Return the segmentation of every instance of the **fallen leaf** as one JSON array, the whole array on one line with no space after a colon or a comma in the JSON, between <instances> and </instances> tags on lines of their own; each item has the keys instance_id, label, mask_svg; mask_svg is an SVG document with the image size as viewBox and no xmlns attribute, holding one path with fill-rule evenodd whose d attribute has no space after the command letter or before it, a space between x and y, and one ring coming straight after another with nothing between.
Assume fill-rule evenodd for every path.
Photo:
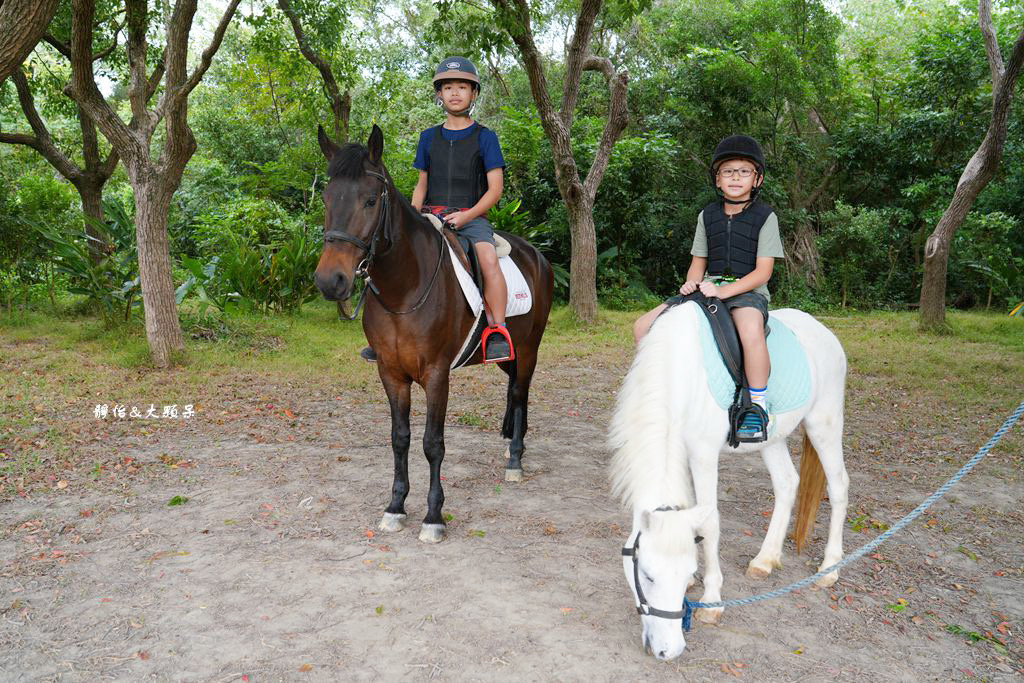
<instances>
[{"instance_id":1,"label":"fallen leaf","mask_svg":"<svg viewBox=\"0 0 1024 683\"><path fill-rule=\"evenodd\" d=\"M91 517L94 513L94 511L90 509L86 510L84 510L80 511L80 516L86 518Z\"/></svg>"},{"instance_id":2,"label":"fallen leaf","mask_svg":"<svg viewBox=\"0 0 1024 683\"><path fill-rule=\"evenodd\" d=\"M288 418L293 419L296 417L294 413L290 410L289 409L285 409L284 413Z\"/></svg>"},{"instance_id":3,"label":"fallen leaf","mask_svg":"<svg viewBox=\"0 0 1024 683\"><path fill-rule=\"evenodd\" d=\"M309 664L302 664L298 669L298 671L303 672L307 672L311 671L313 667Z\"/></svg>"},{"instance_id":4,"label":"fallen leaf","mask_svg":"<svg viewBox=\"0 0 1024 683\"><path fill-rule=\"evenodd\" d=\"M376 533L372 530L367 530L366 529L365 534L367 538L374 538Z\"/></svg>"},{"instance_id":5,"label":"fallen leaf","mask_svg":"<svg viewBox=\"0 0 1024 683\"><path fill-rule=\"evenodd\" d=\"M68 482L65 480L61 480L57 482L56 487L59 489L64 489L68 487Z\"/></svg>"},{"instance_id":6,"label":"fallen leaf","mask_svg":"<svg viewBox=\"0 0 1024 683\"><path fill-rule=\"evenodd\" d=\"M151 656L149 652L147 651L138 651L137 655L139 659L144 660L148 660Z\"/></svg>"},{"instance_id":7,"label":"fallen leaf","mask_svg":"<svg viewBox=\"0 0 1024 683\"><path fill-rule=\"evenodd\" d=\"M375 608L375 613L378 615L382 615L384 610L384 605L380 605Z\"/></svg>"},{"instance_id":8,"label":"fallen leaf","mask_svg":"<svg viewBox=\"0 0 1024 683\"><path fill-rule=\"evenodd\" d=\"M563 615L566 615L573 611L573 608L569 607L561 607L560 610Z\"/></svg>"}]
</instances>

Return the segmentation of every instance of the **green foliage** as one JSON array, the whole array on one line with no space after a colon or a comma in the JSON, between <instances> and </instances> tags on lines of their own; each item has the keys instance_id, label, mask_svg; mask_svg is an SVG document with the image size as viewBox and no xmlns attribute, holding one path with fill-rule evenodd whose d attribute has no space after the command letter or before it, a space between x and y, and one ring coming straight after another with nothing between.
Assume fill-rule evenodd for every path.
<instances>
[{"instance_id":1,"label":"green foliage","mask_svg":"<svg viewBox=\"0 0 1024 683\"><path fill-rule=\"evenodd\" d=\"M844 308L849 304L860 307L870 307L884 302L899 301L909 294L904 288L909 284L905 273L898 272L907 248L904 225L908 217L906 213L885 209L858 209L838 201L835 208L821 216L822 233L818 240L819 253L830 265L825 286Z\"/></svg>"},{"instance_id":2,"label":"green foliage","mask_svg":"<svg viewBox=\"0 0 1024 683\"><path fill-rule=\"evenodd\" d=\"M85 296L88 302L97 306L106 320L111 323L120 312L127 321L134 305L139 303L140 287L134 229L132 222L123 206L116 202L107 201L104 206L107 223L100 223L87 218L98 238L91 237L78 228L64 229L46 225L35 225L37 233L48 245L55 271L67 275L69 279L67 291ZM90 239L98 239L104 250L97 255L90 251L89 243Z\"/></svg>"}]
</instances>

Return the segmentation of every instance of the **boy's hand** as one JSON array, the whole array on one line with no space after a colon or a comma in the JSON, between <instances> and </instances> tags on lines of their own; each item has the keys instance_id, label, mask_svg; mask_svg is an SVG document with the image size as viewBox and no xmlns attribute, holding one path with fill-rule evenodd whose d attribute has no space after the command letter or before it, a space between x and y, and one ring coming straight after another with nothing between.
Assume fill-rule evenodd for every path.
<instances>
[{"instance_id":1,"label":"boy's hand","mask_svg":"<svg viewBox=\"0 0 1024 683\"><path fill-rule=\"evenodd\" d=\"M472 220L468 215L468 212L464 211L457 212L454 212L445 216L444 221L456 230L462 228Z\"/></svg>"},{"instance_id":2,"label":"boy's hand","mask_svg":"<svg viewBox=\"0 0 1024 683\"><path fill-rule=\"evenodd\" d=\"M699 288L705 297L716 297L721 298L719 291L719 287L710 281L704 281L699 284Z\"/></svg>"},{"instance_id":3,"label":"boy's hand","mask_svg":"<svg viewBox=\"0 0 1024 683\"><path fill-rule=\"evenodd\" d=\"M695 291L699 287L700 283L696 281L687 281L681 286L679 290L680 294L687 295Z\"/></svg>"}]
</instances>

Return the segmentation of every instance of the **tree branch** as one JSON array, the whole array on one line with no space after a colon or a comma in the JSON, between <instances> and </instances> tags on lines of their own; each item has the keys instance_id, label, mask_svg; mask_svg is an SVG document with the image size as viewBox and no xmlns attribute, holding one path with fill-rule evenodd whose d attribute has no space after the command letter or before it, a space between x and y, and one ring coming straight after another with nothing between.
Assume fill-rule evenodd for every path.
<instances>
[{"instance_id":1,"label":"tree branch","mask_svg":"<svg viewBox=\"0 0 1024 683\"><path fill-rule=\"evenodd\" d=\"M567 128L571 128L576 103L582 78L582 72L587 68L585 65L590 57L588 46L593 33L596 17L601 8L602 0L582 0L580 11L576 23L575 30L566 55L566 70L564 92L560 112L563 120Z\"/></svg>"},{"instance_id":2,"label":"tree branch","mask_svg":"<svg viewBox=\"0 0 1024 683\"><path fill-rule=\"evenodd\" d=\"M21 108L35 135L31 136L13 136L17 138L4 141L30 146L43 156L69 181L76 182L82 173L54 143L50 133L38 113L27 79L22 71L19 69L12 73L11 77L15 84Z\"/></svg>"},{"instance_id":3,"label":"tree branch","mask_svg":"<svg viewBox=\"0 0 1024 683\"><path fill-rule=\"evenodd\" d=\"M611 62L606 58L588 55L583 64L585 70L599 71L604 75L609 87L609 113L595 157L584 182L584 190L592 203L608 165L613 147L628 123L628 73L624 71L617 72Z\"/></svg>"},{"instance_id":4,"label":"tree branch","mask_svg":"<svg viewBox=\"0 0 1024 683\"><path fill-rule=\"evenodd\" d=\"M1003 61L993 23L991 11L991 0L979 0L979 25L983 38L992 79L993 90L998 89L1003 75Z\"/></svg>"},{"instance_id":5,"label":"tree branch","mask_svg":"<svg viewBox=\"0 0 1024 683\"><path fill-rule=\"evenodd\" d=\"M42 37L57 9L58 0L4 0L0 5L0 82L17 69Z\"/></svg>"},{"instance_id":6,"label":"tree branch","mask_svg":"<svg viewBox=\"0 0 1024 683\"><path fill-rule=\"evenodd\" d=\"M70 60L72 55L70 45L61 41L51 34L49 33L44 34L42 39L53 47L66 58Z\"/></svg>"},{"instance_id":7,"label":"tree branch","mask_svg":"<svg viewBox=\"0 0 1024 683\"><path fill-rule=\"evenodd\" d=\"M331 108L335 118L335 138L339 141L348 135L342 135L342 119L344 111L344 101L330 65L311 48L305 35L298 16L288 0L278 0L278 5L288 18L290 22L300 50L304 57L320 72Z\"/></svg>"},{"instance_id":8,"label":"tree branch","mask_svg":"<svg viewBox=\"0 0 1024 683\"><path fill-rule=\"evenodd\" d=\"M232 0L221 19L209 46L202 54L200 62L187 81L181 91L181 95L187 97L201 80L210 66L213 57L219 49L226 31L241 0Z\"/></svg>"},{"instance_id":9,"label":"tree branch","mask_svg":"<svg viewBox=\"0 0 1024 683\"><path fill-rule=\"evenodd\" d=\"M93 21L95 12L95 0L72 0L72 35L71 39L72 57L72 80L65 92L71 96L100 128L107 139L124 155L124 150L138 148L140 144L131 131L117 115L102 96L94 80L92 61Z\"/></svg>"}]
</instances>

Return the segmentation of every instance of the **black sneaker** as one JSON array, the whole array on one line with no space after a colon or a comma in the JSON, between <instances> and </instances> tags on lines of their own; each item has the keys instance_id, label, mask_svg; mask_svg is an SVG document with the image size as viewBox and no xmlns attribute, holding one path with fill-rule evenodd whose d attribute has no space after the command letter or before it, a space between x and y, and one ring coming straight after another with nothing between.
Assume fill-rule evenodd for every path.
<instances>
[{"instance_id":1,"label":"black sneaker","mask_svg":"<svg viewBox=\"0 0 1024 683\"><path fill-rule=\"evenodd\" d=\"M766 441L768 437L768 424L767 415L760 407L755 405L745 413L736 431L736 436L738 441L746 443L753 443Z\"/></svg>"},{"instance_id":2,"label":"black sneaker","mask_svg":"<svg viewBox=\"0 0 1024 683\"><path fill-rule=\"evenodd\" d=\"M485 330L483 339L484 349L484 363L491 363L507 361L511 361L515 358L514 351L510 337L505 327L496 325L492 325Z\"/></svg>"},{"instance_id":3,"label":"black sneaker","mask_svg":"<svg viewBox=\"0 0 1024 683\"><path fill-rule=\"evenodd\" d=\"M370 347L368 346L361 350L359 354L361 358L368 362L375 363L378 359L376 352Z\"/></svg>"}]
</instances>

